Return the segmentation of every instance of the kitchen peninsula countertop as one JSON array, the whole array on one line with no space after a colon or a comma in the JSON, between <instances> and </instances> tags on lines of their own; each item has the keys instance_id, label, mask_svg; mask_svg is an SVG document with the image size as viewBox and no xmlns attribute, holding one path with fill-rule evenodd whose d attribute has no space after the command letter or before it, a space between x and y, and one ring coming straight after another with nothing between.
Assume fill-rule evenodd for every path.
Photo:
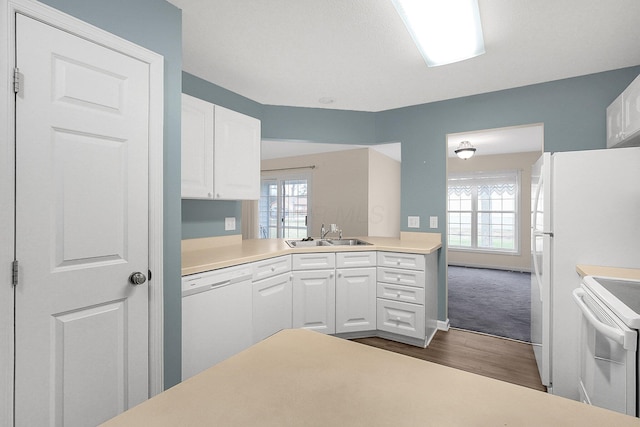
<instances>
[{"instance_id":1,"label":"kitchen peninsula countertop","mask_svg":"<svg viewBox=\"0 0 640 427\"><path fill-rule=\"evenodd\" d=\"M182 242L182 272L183 276L261 260L281 255L300 253L319 252L370 251L386 251L425 254L430 254L441 248L441 235L437 233L426 233L402 232L400 238L378 237L372 236L356 237L372 244L363 246L326 246L303 248L291 248L286 244L285 239L256 239L242 240L240 235L184 240Z\"/></svg>"},{"instance_id":2,"label":"kitchen peninsula countertop","mask_svg":"<svg viewBox=\"0 0 640 427\"><path fill-rule=\"evenodd\" d=\"M582 277L589 276L596 276L618 278L623 279L640 280L640 269L636 268L625 268L601 266L589 265L577 265L576 268L577 273Z\"/></svg>"},{"instance_id":3,"label":"kitchen peninsula countertop","mask_svg":"<svg viewBox=\"0 0 640 427\"><path fill-rule=\"evenodd\" d=\"M282 331L106 422L103 427L166 426L458 426L580 426L640 426L640 419L535 390L315 332L300 329Z\"/></svg>"}]
</instances>

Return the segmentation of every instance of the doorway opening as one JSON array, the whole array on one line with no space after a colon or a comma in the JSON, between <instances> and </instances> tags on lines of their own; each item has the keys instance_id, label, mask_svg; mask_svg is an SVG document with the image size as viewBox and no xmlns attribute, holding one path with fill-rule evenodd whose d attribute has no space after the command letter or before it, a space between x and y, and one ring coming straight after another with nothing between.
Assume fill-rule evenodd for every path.
<instances>
[{"instance_id":1,"label":"doorway opening","mask_svg":"<svg viewBox=\"0 0 640 427\"><path fill-rule=\"evenodd\" d=\"M447 135L448 156L447 168L447 293L448 319L452 327L523 341L530 342L530 272L531 242L530 238L531 188L531 167L543 152L543 123L452 134ZM465 160L457 157L454 151L462 141L469 141L476 149L475 156Z\"/></svg>"}]
</instances>

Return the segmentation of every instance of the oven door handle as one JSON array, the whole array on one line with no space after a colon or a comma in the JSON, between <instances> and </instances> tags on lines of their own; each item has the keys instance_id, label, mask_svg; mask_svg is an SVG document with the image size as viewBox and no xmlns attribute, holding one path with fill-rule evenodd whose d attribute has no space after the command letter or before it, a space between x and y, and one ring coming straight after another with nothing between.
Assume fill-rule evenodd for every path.
<instances>
[{"instance_id":1,"label":"oven door handle","mask_svg":"<svg viewBox=\"0 0 640 427\"><path fill-rule=\"evenodd\" d=\"M584 303L583 298L586 294L584 290L580 288L575 288L572 294L573 298L584 315L587 319L594 327L598 331L604 335L627 349L624 331L610 326L600 321L588 306Z\"/></svg>"}]
</instances>

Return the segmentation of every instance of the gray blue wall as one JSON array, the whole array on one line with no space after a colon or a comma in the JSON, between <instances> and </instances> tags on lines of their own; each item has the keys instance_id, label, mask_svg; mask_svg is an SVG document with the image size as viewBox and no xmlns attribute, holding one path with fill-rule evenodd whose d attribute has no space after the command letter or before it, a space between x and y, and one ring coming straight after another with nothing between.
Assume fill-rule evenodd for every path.
<instances>
[{"instance_id":1,"label":"gray blue wall","mask_svg":"<svg viewBox=\"0 0 640 427\"><path fill-rule=\"evenodd\" d=\"M164 118L164 270L164 380L166 389L181 381L181 293L180 289L181 261L180 245L181 237L180 184L180 137L182 50L182 15L180 10L163 0L40 0L46 4L164 56L164 95L165 99Z\"/></svg>"}]
</instances>

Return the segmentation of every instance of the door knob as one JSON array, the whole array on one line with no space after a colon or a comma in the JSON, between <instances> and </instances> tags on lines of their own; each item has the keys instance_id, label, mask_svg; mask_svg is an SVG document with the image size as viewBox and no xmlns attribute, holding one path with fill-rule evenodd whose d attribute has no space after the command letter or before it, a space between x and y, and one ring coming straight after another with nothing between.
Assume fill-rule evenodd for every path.
<instances>
[{"instance_id":1,"label":"door knob","mask_svg":"<svg viewBox=\"0 0 640 427\"><path fill-rule=\"evenodd\" d=\"M133 285L135 286L140 285L146 282L146 277L143 273L139 272L133 272L129 277L129 282Z\"/></svg>"}]
</instances>

